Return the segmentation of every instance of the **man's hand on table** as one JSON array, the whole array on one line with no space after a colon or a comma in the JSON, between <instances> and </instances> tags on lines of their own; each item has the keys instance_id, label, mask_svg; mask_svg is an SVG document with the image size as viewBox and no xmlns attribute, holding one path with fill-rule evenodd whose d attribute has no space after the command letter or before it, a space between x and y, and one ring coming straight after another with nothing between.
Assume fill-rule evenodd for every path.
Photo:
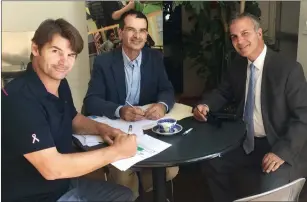
<instances>
[{"instance_id":1,"label":"man's hand on table","mask_svg":"<svg viewBox=\"0 0 307 202\"><path fill-rule=\"evenodd\" d=\"M196 120L201 121L207 121L207 120L206 116L209 111L209 109L207 105L205 105L199 104L201 105L197 105L193 110L193 115Z\"/></svg>"},{"instance_id":2,"label":"man's hand on table","mask_svg":"<svg viewBox=\"0 0 307 202\"><path fill-rule=\"evenodd\" d=\"M263 172L269 173L272 172L276 171L285 161L279 157L275 154L270 152L271 153L267 153L264 157L262 162L262 166Z\"/></svg>"},{"instance_id":3,"label":"man's hand on table","mask_svg":"<svg viewBox=\"0 0 307 202\"><path fill-rule=\"evenodd\" d=\"M103 141L109 143L107 144L112 145L114 143L114 139L118 138L116 137L118 136L127 135L127 134L120 130L109 126L106 124L99 123L98 128L99 134L103 140Z\"/></svg>"},{"instance_id":4,"label":"man's hand on table","mask_svg":"<svg viewBox=\"0 0 307 202\"><path fill-rule=\"evenodd\" d=\"M121 118L126 121L137 121L145 119L145 112L139 107L133 106L135 107L128 106L124 106L120 109L119 113Z\"/></svg>"},{"instance_id":5,"label":"man's hand on table","mask_svg":"<svg viewBox=\"0 0 307 202\"><path fill-rule=\"evenodd\" d=\"M164 104L160 103L157 103L153 104L147 109L145 113L145 117L150 120L157 120L163 117L164 117L164 116L166 112L166 106Z\"/></svg>"}]
</instances>

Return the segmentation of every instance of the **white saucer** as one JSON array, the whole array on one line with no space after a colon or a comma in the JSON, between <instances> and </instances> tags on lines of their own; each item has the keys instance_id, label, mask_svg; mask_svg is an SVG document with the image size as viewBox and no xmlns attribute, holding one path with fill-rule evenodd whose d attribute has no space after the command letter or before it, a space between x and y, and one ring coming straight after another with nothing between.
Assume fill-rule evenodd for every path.
<instances>
[{"instance_id":1,"label":"white saucer","mask_svg":"<svg viewBox=\"0 0 307 202\"><path fill-rule=\"evenodd\" d=\"M183 127L181 125L177 124L174 126L174 132L162 132L159 130L159 126L157 125L151 129L153 130L152 131L156 133L161 135L170 136L178 133L182 131Z\"/></svg>"}]
</instances>

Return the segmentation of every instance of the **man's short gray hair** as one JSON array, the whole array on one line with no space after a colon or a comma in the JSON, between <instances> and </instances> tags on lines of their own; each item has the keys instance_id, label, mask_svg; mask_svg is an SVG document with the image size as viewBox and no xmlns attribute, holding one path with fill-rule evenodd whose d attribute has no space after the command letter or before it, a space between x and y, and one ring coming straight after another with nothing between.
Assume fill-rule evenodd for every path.
<instances>
[{"instance_id":1,"label":"man's short gray hair","mask_svg":"<svg viewBox=\"0 0 307 202\"><path fill-rule=\"evenodd\" d=\"M259 31L257 30L261 27L260 24L260 18L257 17L252 14L248 13L240 13L242 14L237 14L231 18L230 23L229 21L229 26L236 20L244 18L248 18L251 19L254 25L254 27L255 31Z\"/></svg>"}]
</instances>

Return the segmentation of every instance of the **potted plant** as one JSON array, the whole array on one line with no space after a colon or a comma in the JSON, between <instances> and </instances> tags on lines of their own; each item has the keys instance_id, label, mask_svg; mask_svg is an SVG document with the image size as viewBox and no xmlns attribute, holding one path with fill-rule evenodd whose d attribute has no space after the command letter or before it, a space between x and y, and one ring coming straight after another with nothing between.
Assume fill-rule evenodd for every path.
<instances>
[{"instance_id":1,"label":"potted plant","mask_svg":"<svg viewBox=\"0 0 307 202\"><path fill-rule=\"evenodd\" d=\"M191 67L197 68L197 74L205 80L206 90L209 90L216 87L221 82L223 74L230 64L232 59L236 53L229 38L228 23L232 15L240 10L240 12L249 12L259 17L260 17L261 12L256 1L250 1L247 2L243 1L173 1L173 8L180 5L190 13L192 13L191 17L189 17L189 21L196 23L190 33L183 33L183 51L185 56L193 59L193 63Z\"/></svg>"}]
</instances>

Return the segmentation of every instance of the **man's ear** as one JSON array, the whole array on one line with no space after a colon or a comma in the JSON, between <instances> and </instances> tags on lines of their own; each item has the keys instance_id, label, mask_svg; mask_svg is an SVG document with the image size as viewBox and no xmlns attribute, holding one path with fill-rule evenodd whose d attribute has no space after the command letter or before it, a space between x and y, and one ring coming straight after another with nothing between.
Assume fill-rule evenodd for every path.
<instances>
[{"instance_id":1,"label":"man's ear","mask_svg":"<svg viewBox=\"0 0 307 202\"><path fill-rule=\"evenodd\" d=\"M35 56L39 56L39 50L37 45L33 42L32 41L31 47L31 51L34 57Z\"/></svg>"},{"instance_id":2,"label":"man's ear","mask_svg":"<svg viewBox=\"0 0 307 202\"><path fill-rule=\"evenodd\" d=\"M262 37L263 36L263 32L261 27L260 29L259 27L258 32L259 37Z\"/></svg>"}]
</instances>

